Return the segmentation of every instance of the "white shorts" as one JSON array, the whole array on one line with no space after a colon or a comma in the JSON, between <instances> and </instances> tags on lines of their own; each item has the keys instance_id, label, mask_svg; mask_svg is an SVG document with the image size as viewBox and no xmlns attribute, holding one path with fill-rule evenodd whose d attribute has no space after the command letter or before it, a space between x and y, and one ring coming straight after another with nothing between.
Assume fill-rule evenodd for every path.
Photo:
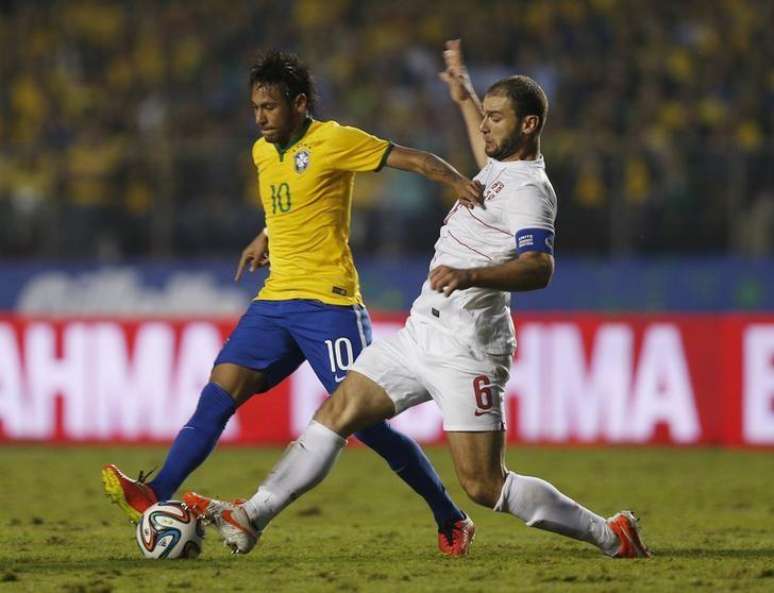
<instances>
[{"instance_id":1,"label":"white shorts","mask_svg":"<svg viewBox=\"0 0 774 593\"><path fill-rule=\"evenodd\" d=\"M396 415L408 408L432 399L438 404L443 416L444 431L500 431L505 429L504 395L512 358L508 355L479 357L452 338L425 324L410 320L397 334L376 341L361 352L351 369L366 376L383 388L395 404Z\"/></svg>"}]
</instances>

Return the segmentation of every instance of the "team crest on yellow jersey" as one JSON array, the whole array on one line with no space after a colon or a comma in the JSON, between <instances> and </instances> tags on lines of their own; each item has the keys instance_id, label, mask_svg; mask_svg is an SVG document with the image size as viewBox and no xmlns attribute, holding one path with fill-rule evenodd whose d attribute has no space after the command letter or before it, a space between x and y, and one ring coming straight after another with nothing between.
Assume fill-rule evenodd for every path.
<instances>
[{"instance_id":1,"label":"team crest on yellow jersey","mask_svg":"<svg viewBox=\"0 0 774 593\"><path fill-rule=\"evenodd\" d=\"M308 149L303 149L298 151L295 155L294 160L294 164L296 173L301 174L308 168L310 160L310 153Z\"/></svg>"}]
</instances>

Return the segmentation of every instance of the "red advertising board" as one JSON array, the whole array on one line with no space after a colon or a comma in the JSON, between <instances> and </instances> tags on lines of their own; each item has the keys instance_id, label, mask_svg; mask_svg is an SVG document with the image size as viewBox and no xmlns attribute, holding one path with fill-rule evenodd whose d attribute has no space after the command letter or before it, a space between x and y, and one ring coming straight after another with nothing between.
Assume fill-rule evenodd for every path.
<instances>
[{"instance_id":1,"label":"red advertising board","mask_svg":"<svg viewBox=\"0 0 774 593\"><path fill-rule=\"evenodd\" d=\"M666 443L680 445L706 444L774 446L774 315L634 315L558 314L519 314L515 320L519 345L513 364L506 397L510 441L544 443ZM34 441L55 442L150 442L170 440L192 412L215 357L235 320L201 319L51 319L0 315L0 442ZM306 364L283 384L243 405L222 436L226 442L247 444L286 443L301 431L326 393ZM441 418L433 402L409 410L391 422L423 443L443 440ZM374 315L374 337L397 331L404 319L403 315Z\"/></svg>"}]
</instances>

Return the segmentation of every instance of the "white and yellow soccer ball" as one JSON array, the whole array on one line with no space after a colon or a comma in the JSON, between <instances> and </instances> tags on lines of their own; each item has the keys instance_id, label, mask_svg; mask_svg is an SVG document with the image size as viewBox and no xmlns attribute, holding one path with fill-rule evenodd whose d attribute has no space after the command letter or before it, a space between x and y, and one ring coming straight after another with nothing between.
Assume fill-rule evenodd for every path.
<instances>
[{"instance_id":1,"label":"white and yellow soccer ball","mask_svg":"<svg viewBox=\"0 0 774 593\"><path fill-rule=\"evenodd\" d=\"M148 508L143 514L136 527L136 540L141 551L146 558L157 559L197 558L201 552L204 535L204 528L200 521L179 501L170 500L157 503Z\"/></svg>"}]
</instances>

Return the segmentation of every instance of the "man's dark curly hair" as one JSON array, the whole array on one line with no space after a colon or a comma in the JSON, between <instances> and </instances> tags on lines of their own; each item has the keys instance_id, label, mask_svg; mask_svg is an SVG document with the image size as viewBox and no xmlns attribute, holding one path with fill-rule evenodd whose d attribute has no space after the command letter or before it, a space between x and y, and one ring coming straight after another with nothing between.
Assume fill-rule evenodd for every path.
<instances>
[{"instance_id":1,"label":"man's dark curly hair","mask_svg":"<svg viewBox=\"0 0 774 593\"><path fill-rule=\"evenodd\" d=\"M509 98L513 109L519 119L529 115L538 115L540 121L537 132L542 132L548 113L548 100L543 90L537 82L527 76L521 75L516 75L501 80L495 83L488 89L486 94L503 95Z\"/></svg>"},{"instance_id":2,"label":"man's dark curly hair","mask_svg":"<svg viewBox=\"0 0 774 593\"><path fill-rule=\"evenodd\" d=\"M307 66L294 54L274 50L260 56L257 63L250 68L250 90L257 86L276 86L290 105L300 93L306 95L308 110L312 112L316 103L316 88Z\"/></svg>"}]
</instances>

